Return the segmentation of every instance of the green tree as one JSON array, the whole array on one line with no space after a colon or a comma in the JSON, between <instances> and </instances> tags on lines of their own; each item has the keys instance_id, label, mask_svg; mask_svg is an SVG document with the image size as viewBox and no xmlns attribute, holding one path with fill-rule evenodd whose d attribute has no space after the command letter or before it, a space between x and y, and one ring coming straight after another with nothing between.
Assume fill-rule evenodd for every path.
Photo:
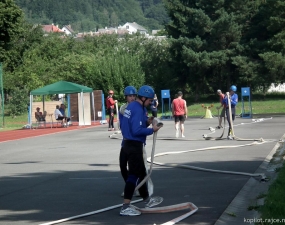
<instances>
[{"instance_id":1,"label":"green tree","mask_svg":"<svg viewBox=\"0 0 285 225\"><path fill-rule=\"evenodd\" d=\"M171 21L165 28L171 38L171 51L174 59L171 63L175 69L176 73L172 80L181 88L188 92L195 92L198 98L199 94L210 91L214 91L217 88L227 88L230 84L238 82L238 75L236 72L236 67L232 62L232 57L239 55L240 46L240 42L246 22L250 15L253 5L251 1L241 0L228 1L218 0L209 1L203 0L165 0L165 5Z\"/></svg>"},{"instance_id":2,"label":"green tree","mask_svg":"<svg viewBox=\"0 0 285 225\"><path fill-rule=\"evenodd\" d=\"M0 61L4 62L6 59L5 55L6 56L5 52L9 50L13 47L12 42L22 31L23 14L21 9L17 6L13 0L1 0L0 3Z\"/></svg>"},{"instance_id":3,"label":"green tree","mask_svg":"<svg viewBox=\"0 0 285 225\"><path fill-rule=\"evenodd\" d=\"M28 90L24 88L24 89L16 87L11 94L11 99L9 100L10 116L17 116L27 112L27 107L29 102L28 91Z\"/></svg>"},{"instance_id":4,"label":"green tree","mask_svg":"<svg viewBox=\"0 0 285 225\"><path fill-rule=\"evenodd\" d=\"M245 50L242 56L236 57L233 60L235 65L237 66L240 73L241 81L252 87L253 90L262 87L265 92L272 83L281 83L285 78L285 74L284 72L285 68L284 64L285 60L284 56L285 50L285 45L284 40L285 36L285 32L284 28L285 24L284 16L285 4L284 0L270 0L266 1L259 3L257 12L248 22L248 28L245 33L243 40L243 47Z\"/></svg>"}]
</instances>

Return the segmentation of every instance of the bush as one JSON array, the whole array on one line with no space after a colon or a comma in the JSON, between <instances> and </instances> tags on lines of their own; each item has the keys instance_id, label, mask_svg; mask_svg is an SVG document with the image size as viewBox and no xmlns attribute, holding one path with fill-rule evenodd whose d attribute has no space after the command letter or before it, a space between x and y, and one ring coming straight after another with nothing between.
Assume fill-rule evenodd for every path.
<instances>
[{"instance_id":1,"label":"bush","mask_svg":"<svg viewBox=\"0 0 285 225\"><path fill-rule=\"evenodd\" d=\"M27 107L29 104L29 98L27 94L29 90L25 89L16 88L12 91L11 96L11 97L9 101L9 106L10 110L9 115L13 117L18 116L26 112L27 112Z\"/></svg>"}]
</instances>

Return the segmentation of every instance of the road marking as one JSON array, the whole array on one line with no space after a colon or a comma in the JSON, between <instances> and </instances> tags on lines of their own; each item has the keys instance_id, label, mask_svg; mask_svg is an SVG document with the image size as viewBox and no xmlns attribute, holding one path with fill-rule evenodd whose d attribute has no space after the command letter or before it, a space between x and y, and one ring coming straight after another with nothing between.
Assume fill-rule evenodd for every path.
<instances>
[{"instance_id":1,"label":"road marking","mask_svg":"<svg viewBox=\"0 0 285 225\"><path fill-rule=\"evenodd\" d=\"M89 179L112 179L116 178L116 179L119 177L106 177L104 178L68 178L71 179L76 180Z\"/></svg>"}]
</instances>

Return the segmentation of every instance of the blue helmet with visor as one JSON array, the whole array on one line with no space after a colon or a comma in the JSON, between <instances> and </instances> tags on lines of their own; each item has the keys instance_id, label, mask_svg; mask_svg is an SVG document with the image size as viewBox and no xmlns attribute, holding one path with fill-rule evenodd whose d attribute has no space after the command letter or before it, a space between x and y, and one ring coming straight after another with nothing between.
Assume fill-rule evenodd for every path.
<instances>
[{"instance_id":1,"label":"blue helmet with visor","mask_svg":"<svg viewBox=\"0 0 285 225\"><path fill-rule=\"evenodd\" d=\"M230 90L236 92L237 88L235 85L232 85L230 88Z\"/></svg>"},{"instance_id":2,"label":"blue helmet with visor","mask_svg":"<svg viewBox=\"0 0 285 225\"><path fill-rule=\"evenodd\" d=\"M125 96L130 95L136 95L137 93L137 91L135 87L131 86L127 86L124 90L124 94Z\"/></svg>"},{"instance_id":3,"label":"blue helmet with visor","mask_svg":"<svg viewBox=\"0 0 285 225\"><path fill-rule=\"evenodd\" d=\"M138 95L144 97L148 98L153 99L155 95L155 93L152 87L151 87L147 85L144 85L140 87L138 91Z\"/></svg>"}]
</instances>

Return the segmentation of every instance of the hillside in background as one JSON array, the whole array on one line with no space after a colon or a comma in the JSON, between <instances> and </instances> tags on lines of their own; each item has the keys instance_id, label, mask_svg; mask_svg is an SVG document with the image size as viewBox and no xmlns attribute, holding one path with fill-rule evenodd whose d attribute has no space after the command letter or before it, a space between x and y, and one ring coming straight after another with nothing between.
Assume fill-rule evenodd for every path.
<instances>
[{"instance_id":1,"label":"hillside in background","mask_svg":"<svg viewBox=\"0 0 285 225\"><path fill-rule=\"evenodd\" d=\"M16 4L24 11L27 21L34 24L54 24L59 25L59 27L70 24L73 30L78 32L87 31L94 31L106 27L116 27L124 24L127 22L135 22L143 26L151 31L153 29L162 29L164 24L168 23L169 19L166 13L162 0L66 0L62 1L54 0L15 0Z\"/></svg>"}]
</instances>

